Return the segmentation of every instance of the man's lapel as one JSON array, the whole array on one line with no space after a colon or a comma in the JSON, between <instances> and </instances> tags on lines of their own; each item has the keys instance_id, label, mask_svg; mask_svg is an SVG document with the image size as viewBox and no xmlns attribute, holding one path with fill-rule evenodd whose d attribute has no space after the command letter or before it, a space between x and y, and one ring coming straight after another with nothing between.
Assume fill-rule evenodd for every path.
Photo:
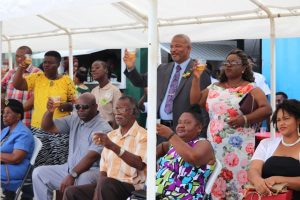
<instances>
[{"instance_id":1,"label":"man's lapel","mask_svg":"<svg viewBox=\"0 0 300 200\"><path fill-rule=\"evenodd\" d=\"M174 62L170 63L168 63L166 67L166 69L163 76L162 75L162 80L157 80L159 86L161 82L161 87L163 88L162 91L161 97L164 97L163 93L164 94L166 94L169 82L169 81L173 81L170 79L172 79L171 75L173 70L174 64Z\"/></svg>"},{"instance_id":2,"label":"man's lapel","mask_svg":"<svg viewBox=\"0 0 300 200\"><path fill-rule=\"evenodd\" d=\"M191 76L187 77L181 77L181 79L178 87L175 94L175 99L176 97L180 91L181 91L183 87L187 82L190 77L191 79ZM188 70L189 71L192 73L193 62L192 59L191 59L187 66L185 72L184 72L185 74Z\"/></svg>"}]
</instances>

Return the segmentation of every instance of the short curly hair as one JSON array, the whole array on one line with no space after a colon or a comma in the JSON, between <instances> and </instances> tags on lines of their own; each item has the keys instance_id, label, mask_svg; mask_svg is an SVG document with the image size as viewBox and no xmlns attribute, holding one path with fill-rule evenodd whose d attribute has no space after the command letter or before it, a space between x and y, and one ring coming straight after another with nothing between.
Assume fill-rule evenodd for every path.
<instances>
[{"instance_id":1,"label":"short curly hair","mask_svg":"<svg viewBox=\"0 0 300 200\"><path fill-rule=\"evenodd\" d=\"M253 72L250 65L248 61L247 54L243 51L239 49L234 49L227 55L226 59L231 55L236 55L241 59L242 63L242 64L245 68L244 73L242 75L242 79L249 82L254 82L255 79L254 78ZM225 73L225 71L226 70L222 69L219 78L220 82L226 82L228 79Z\"/></svg>"}]
</instances>

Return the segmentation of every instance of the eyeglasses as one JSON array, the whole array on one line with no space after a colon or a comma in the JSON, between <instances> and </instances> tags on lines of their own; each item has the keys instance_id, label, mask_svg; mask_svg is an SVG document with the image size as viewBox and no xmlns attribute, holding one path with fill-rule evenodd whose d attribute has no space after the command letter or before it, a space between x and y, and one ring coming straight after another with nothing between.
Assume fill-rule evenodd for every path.
<instances>
[{"instance_id":1,"label":"eyeglasses","mask_svg":"<svg viewBox=\"0 0 300 200\"><path fill-rule=\"evenodd\" d=\"M76 104L75 106L76 110L80 110L81 109L85 110L89 109L89 105L83 104Z\"/></svg>"},{"instance_id":2,"label":"eyeglasses","mask_svg":"<svg viewBox=\"0 0 300 200\"><path fill-rule=\"evenodd\" d=\"M113 113L121 113L121 114L125 113L133 108L114 108L113 111Z\"/></svg>"},{"instance_id":3,"label":"eyeglasses","mask_svg":"<svg viewBox=\"0 0 300 200\"><path fill-rule=\"evenodd\" d=\"M229 66L229 65L233 66L242 65L242 63L237 61L224 61L223 64L225 66Z\"/></svg>"}]
</instances>

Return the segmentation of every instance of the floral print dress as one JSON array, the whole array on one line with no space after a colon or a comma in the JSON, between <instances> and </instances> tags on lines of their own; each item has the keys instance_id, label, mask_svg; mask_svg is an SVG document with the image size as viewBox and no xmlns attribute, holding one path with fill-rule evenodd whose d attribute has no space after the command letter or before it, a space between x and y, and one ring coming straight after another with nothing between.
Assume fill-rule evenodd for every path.
<instances>
[{"instance_id":1,"label":"floral print dress","mask_svg":"<svg viewBox=\"0 0 300 200\"><path fill-rule=\"evenodd\" d=\"M183 160L181 156L177 154L173 146L170 146L170 148L166 155L159 159L158 164L158 170L156 174L156 181L157 193L162 194L165 198L162 199L200 200L203 198L206 183L210 175L214 169L215 165L206 165L198 167L187 162ZM187 143L193 148L199 140L206 140L203 138L198 138Z\"/></svg>"},{"instance_id":2,"label":"floral print dress","mask_svg":"<svg viewBox=\"0 0 300 200\"><path fill-rule=\"evenodd\" d=\"M218 199L235 200L242 199L244 194L243 185L248 182L247 172L251 158L254 152L255 134L255 129L250 127L250 128L241 127L235 128L230 127L226 122L229 118L243 115L239 108L239 103L244 96L254 88L254 83L249 83L249 84L235 88L224 88L217 85L213 84L208 87L209 90L207 100L206 108L209 114L210 120L209 126L207 132L207 136L215 151L216 158L219 159L223 166L223 168L212 189L212 195L213 199Z\"/></svg>"}]
</instances>

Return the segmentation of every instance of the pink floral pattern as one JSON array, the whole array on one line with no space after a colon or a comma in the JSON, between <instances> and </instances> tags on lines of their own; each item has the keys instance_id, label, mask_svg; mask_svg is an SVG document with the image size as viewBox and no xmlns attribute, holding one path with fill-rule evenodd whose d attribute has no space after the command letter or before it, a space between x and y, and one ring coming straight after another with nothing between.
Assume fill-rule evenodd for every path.
<instances>
[{"instance_id":1,"label":"pink floral pattern","mask_svg":"<svg viewBox=\"0 0 300 200\"><path fill-rule=\"evenodd\" d=\"M213 119L212 121L211 119L210 125L211 133L214 134L222 130L223 130L224 126L224 121L219 120L215 119Z\"/></svg>"},{"instance_id":2,"label":"pink floral pattern","mask_svg":"<svg viewBox=\"0 0 300 200\"><path fill-rule=\"evenodd\" d=\"M231 117L236 117L242 115L242 113L239 109L239 103L242 98L254 88L254 83L247 84L249 85L226 89L213 84L208 87L209 91L207 99L207 103L206 107L210 117L210 122L207 135L208 139L212 144L215 151L216 157L220 160L223 165L223 169L215 183L212 190L212 199L230 199L239 200L243 198L243 185L248 182L247 175L247 170L254 150L255 132L253 128L238 127L235 129L231 128L227 123L227 119Z\"/></svg>"},{"instance_id":3,"label":"pink floral pattern","mask_svg":"<svg viewBox=\"0 0 300 200\"><path fill-rule=\"evenodd\" d=\"M240 170L239 172L238 170L237 179L240 185L243 185L248 182L247 175L247 171L245 170Z\"/></svg>"},{"instance_id":4,"label":"pink floral pattern","mask_svg":"<svg viewBox=\"0 0 300 200\"><path fill-rule=\"evenodd\" d=\"M225 198L226 186L226 182L222 177L218 177L213 186L212 190L212 194L213 196L218 198L219 199L221 198Z\"/></svg>"},{"instance_id":5,"label":"pink floral pattern","mask_svg":"<svg viewBox=\"0 0 300 200\"><path fill-rule=\"evenodd\" d=\"M224 161L228 168L229 167L234 167L238 165L239 163L239 159L237 155L238 154L236 154L233 152L228 152L230 153L226 153L224 159Z\"/></svg>"}]
</instances>

